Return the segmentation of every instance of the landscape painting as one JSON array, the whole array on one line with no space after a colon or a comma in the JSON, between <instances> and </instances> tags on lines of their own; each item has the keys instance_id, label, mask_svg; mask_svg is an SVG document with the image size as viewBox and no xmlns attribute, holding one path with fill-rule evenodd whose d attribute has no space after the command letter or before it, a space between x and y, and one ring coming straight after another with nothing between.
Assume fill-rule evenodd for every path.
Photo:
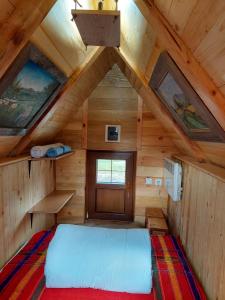
<instances>
[{"instance_id":1,"label":"landscape painting","mask_svg":"<svg viewBox=\"0 0 225 300\"><path fill-rule=\"evenodd\" d=\"M7 88L0 97L0 127L5 128L26 128L27 126L48 100L60 84L56 78L55 78L43 68L31 60L29 59L18 74L11 84Z\"/></svg>"},{"instance_id":2,"label":"landscape painting","mask_svg":"<svg viewBox=\"0 0 225 300\"><path fill-rule=\"evenodd\" d=\"M208 126L198 113L196 109L193 104L189 101L188 97L186 96L170 73L168 73L163 80L159 88L159 91L161 95L167 102L174 111L174 113L176 113L179 118L189 130L208 131L210 130Z\"/></svg>"},{"instance_id":3,"label":"landscape painting","mask_svg":"<svg viewBox=\"0 0 225 300\"><path fill-rule=\"evenodd\" d=\"M199 96L185 77L182 72L167 52L160 53L160 55L152 74L149 85L165 106L178 126L193 140L219 142L225 142L225 133Z\"/></svg>"}]
</instances>

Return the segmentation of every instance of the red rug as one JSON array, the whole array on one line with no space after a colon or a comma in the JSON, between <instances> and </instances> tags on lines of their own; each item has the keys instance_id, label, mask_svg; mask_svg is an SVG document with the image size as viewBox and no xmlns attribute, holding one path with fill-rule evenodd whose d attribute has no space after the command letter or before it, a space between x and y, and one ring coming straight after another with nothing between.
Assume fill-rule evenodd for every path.
<instances>
[{"instance_id":1,"label":"red rug","mask_svg":"<svg viewBox=\"0 0 225 300\"><path fill-rule=\"evenodd\" d=\"M23 300L30 299L34 300L38 299L43 300L56 300L60 299L67 300L156 300L178 300L182 299L189 300L206 300L206 297L199 283L196 279L194 275L179 243L173 236L154 236L151 238L152 246L153 276L153 289L150 295L145 295L109 292L91 289L49 289L45 287L44 268L44 264L47 247L54 234L52 231L43 231L34 235L27 245L6 265L0 275L0 300L7 300L19 299Z\"/></svg>"}]
</instances>

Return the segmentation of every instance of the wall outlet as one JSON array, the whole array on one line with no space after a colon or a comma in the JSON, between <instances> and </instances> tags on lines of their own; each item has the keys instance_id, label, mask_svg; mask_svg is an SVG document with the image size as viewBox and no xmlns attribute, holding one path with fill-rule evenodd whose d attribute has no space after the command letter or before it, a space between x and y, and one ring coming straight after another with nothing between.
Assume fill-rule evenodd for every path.
<instances>
[{"instance_id":1,"label":"wall outlet","mask_svg":"<svg viewBox=\"0 0 225 300\"><path fill-rule=\"evenodd\" d=\"M156 178L155 181L155 185L158 186L162 186L162 178Z\"/></svg>"},{"instance_id":2,"label":"wall outlet","mask_svg":"<svg viewBox=\"0 0 225 300\"><path fill-rule=\"evenodd\" d=\"M150 177L146 177L145 180L145 184L148 185L152 185L153 183L153 179Z\"/></svg>"}]
</instances>

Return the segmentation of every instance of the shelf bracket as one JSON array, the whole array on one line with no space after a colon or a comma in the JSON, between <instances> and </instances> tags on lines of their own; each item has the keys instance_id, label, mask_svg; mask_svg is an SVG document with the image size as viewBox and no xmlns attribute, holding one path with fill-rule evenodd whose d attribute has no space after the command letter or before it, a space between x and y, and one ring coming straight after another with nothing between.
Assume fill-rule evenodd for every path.
<instances>
[{"instance_id":1,"label":"shelf bracket","mask_svg":"<svg viewBox=\"0 0 225 300\"><path fill-rule=\"evenodd\" d=\"M30 177L31 171L32 161L33 160L28 160L28 167L29 179Z\"/></svg>"}]
</instances>

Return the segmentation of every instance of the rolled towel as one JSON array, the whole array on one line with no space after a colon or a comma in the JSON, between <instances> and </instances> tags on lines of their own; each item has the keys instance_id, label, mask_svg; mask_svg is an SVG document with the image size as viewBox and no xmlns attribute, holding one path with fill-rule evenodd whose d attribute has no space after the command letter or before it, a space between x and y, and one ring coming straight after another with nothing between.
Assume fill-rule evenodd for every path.
<instances>
[{"instance_id":1,"label":"rolled towel","mask_svg":"<svg viewBox=\"0 0 225 300\"><path fill-rule=\"evenodd\" d=\"M57 157L63 154L64 154L64 150L63 146L58 147L51 148L47 151L46 156L48 157L53 157L51 158L56 157Z\"/></svg>"},{"instance_id":2,"label":"rolled towel","mask_svg":"<svg viewBox=\"0 0 225 300\"><path fill-rule=\"evenodd\" d=\"M72 151L72 148L71 147L67 145L63 145L62 147L63 149L63 153L68 153Z\"/></svg>"},{"instance_id":3,"label":"rolled towel","mask_svg":"<svg viewBox=\"0 0 225 300\"><path fill-rule=\"evenodd\" d=\"M63 144L61 143L55 143L57 144L52 144L41 146L36 146L32 147L30 152L32 157L36 158L40 158L46 156L47 151L51 148L63 146Z\"/></svg>"}]
</instances>

